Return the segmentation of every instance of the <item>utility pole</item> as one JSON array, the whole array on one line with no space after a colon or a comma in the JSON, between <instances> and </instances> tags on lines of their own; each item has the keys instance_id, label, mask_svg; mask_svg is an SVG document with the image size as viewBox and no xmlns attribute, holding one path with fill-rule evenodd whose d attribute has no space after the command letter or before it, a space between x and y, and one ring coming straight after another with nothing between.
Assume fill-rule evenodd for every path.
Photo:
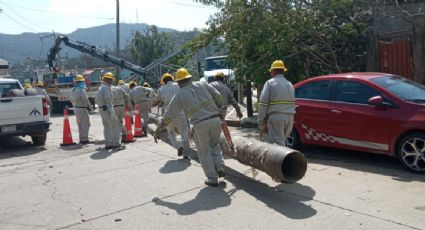
<instances>
[{"instance_id":1,"label":"utility pole","mask_svg":"<svg viewBox=\"0 0 425 230\"><path fill-rule=\"evenodd\" d=\"M116 0L116 56L119 57L120 45L120 41L119 36L120 36L119 19L119 0ZM117 67L116 70L116 75L117 81L120 80L119 71L120 73L120 67Z\"/></svg>"}]
</instances>

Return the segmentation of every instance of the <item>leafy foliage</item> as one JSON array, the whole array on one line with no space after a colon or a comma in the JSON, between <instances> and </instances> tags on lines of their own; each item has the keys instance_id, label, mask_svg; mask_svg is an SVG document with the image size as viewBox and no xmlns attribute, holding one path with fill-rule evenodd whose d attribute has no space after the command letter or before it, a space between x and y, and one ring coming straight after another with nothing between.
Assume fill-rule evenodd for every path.
<instances>
[{"instance_id":1,"label":"leafy foliage","mask_svg":"<svg viewBox=\"0 0 425 230\"><path fill-rule=\"evenodd\" d=\"M138 31L133 32L132 36L126 48L131 56L138 64L142 66L146 66L156 59L157 59L173 51L174 43L169 34L164 32L159 32L157 26L149 26L146 30L142 32Z\"/></svg>"},{"instance_id":2,"label":"leafy foliage","mask_svg":"<svg viewBox=\"0 0 425 230\"><path fill-rule=\"evenodd\" d=\"M367 11L367 5L358 0L237 0L231 1L209 0L198 0L203 4L217 6L221 11L209 19L208 26L190 45L195 50L219 39L224 40L229 50L229 58L238 76L245 76L260 84L267 80L269 66L275 59L283 59L289 70L286 75L291 81L295 82L312 75L350 71L358 71L364 69L366 64L365 52L366 48L365 43L368 26L371 21Z\"/></svg>"}]
</instances>

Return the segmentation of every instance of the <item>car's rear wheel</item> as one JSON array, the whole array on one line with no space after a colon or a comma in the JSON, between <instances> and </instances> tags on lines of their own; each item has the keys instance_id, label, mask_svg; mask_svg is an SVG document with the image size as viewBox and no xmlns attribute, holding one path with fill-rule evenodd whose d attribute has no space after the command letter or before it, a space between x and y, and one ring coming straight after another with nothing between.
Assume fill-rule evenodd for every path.
<instances>
[{"instance_id":1,"label":"car's rear wheel","mask_svg":"<svg viewBox=\"0 0 425 230\"><path fill-rule=\"evenodd\" d=\"M293 128L290 135L286 138L286 143L287 147L294 149L298 149L302 146L298 133L295 128Z\"/></svg>"},{"instance_id":2,"label":"car's rear wheel","mask_svg":"<svg viewBox=\"0 0 425 230\"><path fill-rule=\"evenodd\" d=\"M425 133L413 133L403 138L400 142L398 146L398 157L403 166L409 170L416 173L425 173Z\"/></svg>"},{"instance_id":3,"label":"car's rear wheel","mask_svg":"<svg viewBox=\"0 0 425 230\"><path fill-rule=\"evenodd\" d=\"M42 135L37 135L31 136L33 144L36 145L45 145L46 140L47 138L47 134L40 134Z\"/></svg>"}]
</instances>

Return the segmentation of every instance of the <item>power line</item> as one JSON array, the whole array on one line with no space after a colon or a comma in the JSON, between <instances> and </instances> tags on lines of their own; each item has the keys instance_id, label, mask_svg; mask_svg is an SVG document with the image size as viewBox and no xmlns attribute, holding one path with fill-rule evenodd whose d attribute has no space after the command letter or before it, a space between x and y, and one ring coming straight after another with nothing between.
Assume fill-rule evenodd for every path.
<instances>
[{"instance_id":1,"label":"power line","mask_svg":"<svg viewBox=\"0 0 425 230\"><path fill-rule=\"evenodd\" d=\"M5 12L2 12L2 14L11 20L25 28L33 32L37 33L40 31L34 30L34 29L23 24L9 15Z\"/></svg>"},{"instance_id":2,"label":"power line","mask_svg":"<svg viewBox=\"0 0 425 230\"><path fill-rule=\"evenodd\" d=\"M22 19L27 22L38 27L46 30L50 30L50 29L36 24L29 20L24 17L17 12L6 4L3 0L0 0L1 3L14 13Z\"/></svg>"},{"instance_id":3,"label":"power line","mask_svg":"<svg viewBox=\"0 0 425 230\"><path fill-rule=\"evenodd\" d=\"M198 5L189 4L176 1L168 1L172 4L183 6L190 7L199 8L210 9L214 9L216 8L206 6Z\"/></svg>"},{"instance_id":4,"label":"power line","mask_svg":"<svg viewBox=\"0 0 425 230\"><path fill-rule=\"evenodd\" d=\"M51 14L59 15L67 17L73 17L78 16L78 17L94 19L103 20L115 20L115 18L101 17L88 16L76 14L65 14L47 10L35 8L29 7L24 6L13 3L8 3L8 4L17 8L19 8L27 10L34 11Z\"/></svg>"}]
</instances>

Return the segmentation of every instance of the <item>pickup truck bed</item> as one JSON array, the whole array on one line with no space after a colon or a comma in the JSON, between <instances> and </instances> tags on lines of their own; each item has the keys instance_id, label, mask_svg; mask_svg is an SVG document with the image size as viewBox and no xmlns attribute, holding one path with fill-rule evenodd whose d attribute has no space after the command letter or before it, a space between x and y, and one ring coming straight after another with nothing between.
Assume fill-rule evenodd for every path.
<instances>
[{"instance_id":1,"label":"pickup truck bed","mask_svg":"<svg viewBox=\"0 0 425 230\"><path fill-rule=\"evenodd\" d=\"M0 88L1 94L0 101L0 137L11 136L23 136L27 135L31 136L34 144L44 144L46 139L46 135L49 130L50 123L49 120L49 109L47 104L47 100L40 95L32 96L12 96L8 93L11 89L16 90L22 90L22 87L17 80L11 79L0 79Z\"/></svg>"}]
</instances>

